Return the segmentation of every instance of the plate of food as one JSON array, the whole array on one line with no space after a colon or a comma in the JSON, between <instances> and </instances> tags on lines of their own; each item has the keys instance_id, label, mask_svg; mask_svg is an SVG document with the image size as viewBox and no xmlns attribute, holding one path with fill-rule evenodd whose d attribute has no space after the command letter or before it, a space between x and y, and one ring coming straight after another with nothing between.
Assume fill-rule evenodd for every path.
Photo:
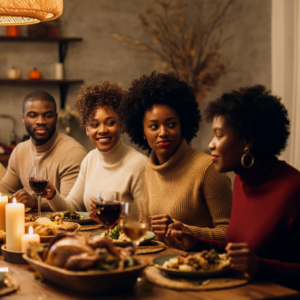
<instances>
[{"instance_id":1,"label":"plate of food","mask_svg":"<svg viewBox=\"0 0 300 300\"><path fill-rule=\"evenodd\" d=\"M29 233L29 227L32 226L33 228L34 233L39 234L40 236L40 240L42 243L46 243L50 241L58 232L59 231L71 232L74 233L80 230L80 224L75 223L71 222L56 221L52 222L51 221L49 222L31 222L25 223L25 233Z\"/></svg>"},{"instance_id":2,"label":"plate of food","mask_svg":"<svg viewBox=\"0 0 300 300\"><path fill-rule=\"evenodd\" d=\"M142 272L149 262L139 259L132 256L133 252L131 247L125 248L116 247L109 241L98 236L93 237L78 233L77 234L59 233L51 242L48 248L46 245L35 243L30 243L26 253L23 257L34 269L40 273L43 279L75 292L89 295L110 293L116 291L131 289Z\"/></svg>"},{"instance_id":3,"label":"plate of food","mask_svg":"<svg viewBox=\"0 0 300 300\"><path fill-rule=\"evenodd\" d=\"M42 217L46 217L50 219L52 221L58 221L60 220L70 222L75 222L79 224L87 224L92 222L92 220L89 216L89 213L87 212L80 212L72 210L65 210L67 211L58 212L43 214Z\"/></svg>"},{"instance_id":4,"label":"plate of food","mask_svg":"<svg viewBox=\"0 0 300 300\"><path fill-rule=\"evenodd\" d=\"M121 228L120 225L116 225L114 229L110 230L110 239L113 243L114 245L123 246L128 246L132 245L131 239L127 237ZM147 230L145 240L140 243L143 244L144 244L154 239L157 236L152 232ZM95 236L99 235L99 236L107 238L107 232L105 231L99 231L91 234L91 236Z\"/></svg>"},{"instance_id":5,"label":"plate of food","mask_svg":"<svg viewBox=\"0 0 300 300\"><path fill-rule=\"evenodd\" d=\"M193 278L208 278L221 276L231 270L229 259L227 258L226 253L218 254L216 250L213 249L209 251L205 250L201 252L197 253L188 253L180 255L176 254L163 255L154 259L153 262L156 267L162 270L169 275L178 277Z\"/></svg>"}]
</instances>

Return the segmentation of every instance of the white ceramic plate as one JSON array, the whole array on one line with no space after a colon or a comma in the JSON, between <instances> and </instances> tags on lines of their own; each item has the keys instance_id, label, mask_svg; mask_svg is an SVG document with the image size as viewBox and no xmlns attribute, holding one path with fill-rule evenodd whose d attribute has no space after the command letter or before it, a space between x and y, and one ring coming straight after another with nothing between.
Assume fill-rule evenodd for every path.
<instances>
[{"instance_id":1,"label":"white ceramic plate","mask_svg":"<svg viewBox=\"0 0 300 300\"><path fill-rule=\"evenodd\" d=\"M155 233L150 231L147 231L146 236L143 242L139 243L142 244L144 244L152 240L156 237ZM112 241L114 245L121 246L131 246L132 244L132 242L120 242ZM91 234L91 236L95 236L103 234L103 233L107 231L99 231Z\"/></svg>"},{"instance_id":2,"label":"white ceramic plate","mask_svg":"<svg viewBox=\"0 0 300 300\"><path fill-rule=\"evenodd\" d=\"M74 222L80 224L87 224L92 222L92 220L89 216L89 213L87 212L79 212L77 211L75 212L84 217L84 219L80 220L62 220L65 222ZM42 215L42 217L45 217L54 213L54 212L50 213L47 213Z\"/></svg>"},{"instance_id":3,"label":"white ceramic plate","mask_svg":"<svg viewBox=\"0 0 300 300\"><path fill-rule=\"evenodd\" d=\"M208 271L182 271L175 269L167 269L162 267L163 263L168 260L179 256L178 254L171 254L167 255L163 255L153 259L153 262L156 267L162 270L169 275L176 276L174 277L193 278L209 278L218 277L231 271L231 267L227 267L221 270L206 272Z\"/></svg>"}]
</instances>

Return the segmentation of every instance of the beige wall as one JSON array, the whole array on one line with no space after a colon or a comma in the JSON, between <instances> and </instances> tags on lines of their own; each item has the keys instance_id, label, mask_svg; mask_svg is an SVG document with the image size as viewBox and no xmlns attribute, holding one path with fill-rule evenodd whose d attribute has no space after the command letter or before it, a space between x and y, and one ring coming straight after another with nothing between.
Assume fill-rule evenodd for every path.
<instances>
[{"instance_id":1,"label":"beige wall","mask_svg":"<svg viewBox=\"0 0 300 300\"><path fill-rule=\"evenodd\" d=\"M129 48L112 37L113 32L142 38L143 34L137 16L141 11L144 5L152 2L148 0L110 0L64 0L64 13L60 19L62 36L83 37L83 42L70 44L65 63L65 73L67 78L78 79L84 79L85 84L92 84L104 80L122 82L125 88L129 87L132 80L139 77L143 74L149 74L154 70L159 70L149 54L142 53ZM271 0L236 0L234 4L229 11L232 21L224 27L224 36L233 36L232 40L223 48L223 55L230 59L232 72L225 76L200 105L202 112L209 101L222 93L241 86L258 83L265 84L269 89L271 84ZM13 66L20 68L24 78L32 67L38 67L43 73L45 78L51 78L53 73L53 65L58 59L57 44L29 43L0 43L0 78L5 78L7 69ZM24 96L33 91L33 87L19 86L13 87L0 85L0 114L9 114L14 116L17 122L16 132L20 139L26 132L21 121L21 106ZM194 139L193 145L200 150L205 150L211 137L210 126L203 123L198 137ZM0 142L9 142L9 133L11 129L11 124L9 120L0 119ZM93 148L84 132L74 127L71 134L89 150ZM72 104L79 86L71 86L67 98L67 103ZM51 93L58 101L59 93L58 88L54 87L41 86L36 89L43 89ZM0 27L0 35L5 35L5 28ZM22 28L22 34L26 35L26 28Z\"/></svg>"}]
</instances>

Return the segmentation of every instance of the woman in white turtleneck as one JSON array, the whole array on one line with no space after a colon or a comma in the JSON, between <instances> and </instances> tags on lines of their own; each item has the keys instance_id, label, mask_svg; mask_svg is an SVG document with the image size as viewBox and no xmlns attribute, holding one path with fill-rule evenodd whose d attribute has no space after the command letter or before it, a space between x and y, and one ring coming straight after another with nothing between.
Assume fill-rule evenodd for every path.
<instances>
[{"instance_id":1,"label":"woman in white turtleneck","mask_svg":"<svg viewBox=\"0 0 300 300\"><path fill-rule=\"evenodd\" d=\"M73 209L79 211L93 211L91 198L95 198L98 191L106 191L117 192L121 200L134 200L143 201L145 197L144 194L144 176L145 166L148 161L147 157L134 149L124 144L121 137L122 129L117 110L123 95L123 87L119 84L115 84L105 81L98 84L82 88L76 101L75 105L78 110L80 119L81 126L86 128L86 132L96 149L89 152L82 162L80 171L76 182L68 196L65 198L49 183L46 194L42 196L47 198L50 206L54 211L62 211L68 209ZM89 214L93 217L92 213Z\"/></svg>"}]
</instances>

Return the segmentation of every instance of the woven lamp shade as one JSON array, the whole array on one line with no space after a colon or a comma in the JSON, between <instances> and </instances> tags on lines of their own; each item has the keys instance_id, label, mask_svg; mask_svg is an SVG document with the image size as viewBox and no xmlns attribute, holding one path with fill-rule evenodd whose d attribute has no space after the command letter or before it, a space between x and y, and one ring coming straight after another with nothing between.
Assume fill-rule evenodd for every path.
<instances>
[{"instance_id":1,"label":"woven lamp shade","mask_svg":"<svg viewBox=\"0 0 300 300\"><path fill-rule=\"evenodd\" d=\"M52 20L58 18L62 14L63 8L63 0L0 0L0 26L3 25L5 26L10 25L26 25L38 23L43 21L47 21Z\"/></svg>"}]
</instances>

